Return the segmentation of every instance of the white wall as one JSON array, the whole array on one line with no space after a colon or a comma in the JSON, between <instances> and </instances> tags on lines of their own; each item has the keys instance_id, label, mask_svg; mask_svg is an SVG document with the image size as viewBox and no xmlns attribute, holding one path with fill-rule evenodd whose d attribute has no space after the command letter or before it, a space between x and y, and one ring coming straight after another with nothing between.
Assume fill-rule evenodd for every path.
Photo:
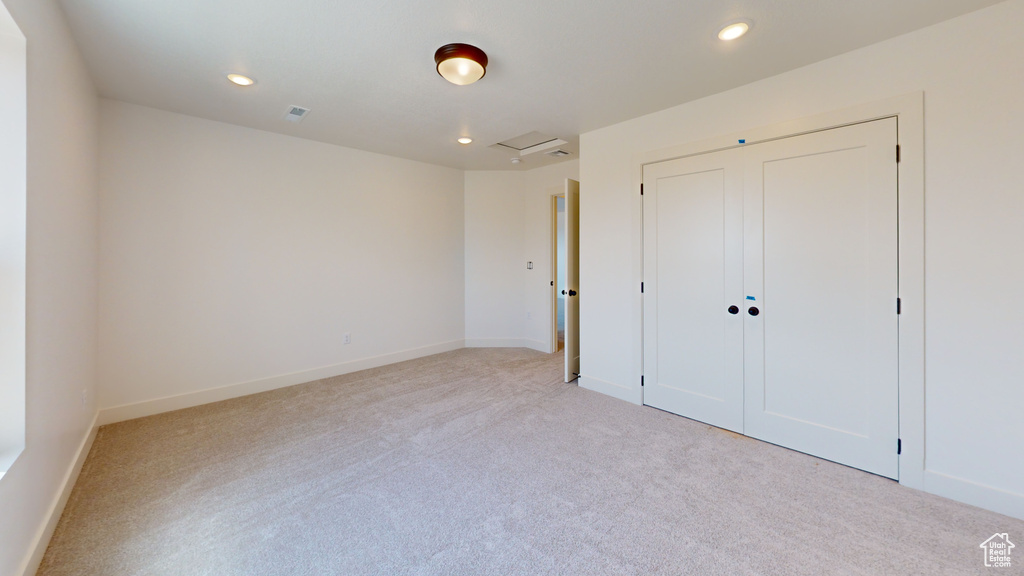
<instances>
[{"instance_id":1,"label":"white wall","mask_svg":"<svg viewBox=\"0 0 1024 576\"><path fill-rule=\"evenodd\" d=\"M564 179L578 179L579 161L573 160L528 171L467 171L465 175L466 259L466 340L468 346L524 346L547 352L551 349L551 324L553 311L550 299L552 229L551 196L564 190ZM533 261L533 269L526 269L529 261Z\"/></svg>"},{"instance_id":2,"label":"white wall","mask_svg":"<svg viewBox=\"0 0 1024 576\"><path fill-rule=\"evenodd\" d=\"M101 101L99 362L101 422L214 400L459 347L463 345L463 175L461 171L105 100ZM352 343L343 346L343 333L351 333Z\"/></svg>"},{"instance_id":3,"label":"white wall","mask_svg":"<svg viewBox=\"0 0 1024 576\"><path fill-rule=\"evenodd\" d=\"M97 105L96 92L56 3L51 0L3 0L27 40L27 320L26 449L0 481L0 574L15 575L33 571L53 527L48 521L60 513L64 485L91 430L95 412L96 295L96 169Z\"/></svg>"},{"instance_id":4,"label":"white wall","mask_svg":"<svg viewBox=\"0 0 1024 576\"><path fill-rule=\"evenodd\" d=\"M524 227L523 172L503 171L466 171L465 176L465 336L467 346L521 346L525 322L524 297L521 272L527 268L523 240Z\"/></svg>"},{"instance_id":5,"label":"white wall","mask_svg":"<svg viewBox=\"0 0 1024 576\"><path fill-rule=\"evenodd\" d=\"M1024 460L999 451L998 446L1024 446L1024 388L1018 355L1024 347L1024 313L1015 296L1024 279L1021 261L1024 197L1019 167L1024 129L1024 109L1019 105L1024 83L1019 64L1024 60L1024 37L1017 28L1024 19L1024 1L1014 0L900 37L721 94L582 135L581 252L581 286L587 286L587 299L581 299L582 385L635 402L640 401L641 347L641 200L632 183L639 154L924 90L925 98L926 268L926 489L1024 518Z\"/></svg>"}]
</instances>

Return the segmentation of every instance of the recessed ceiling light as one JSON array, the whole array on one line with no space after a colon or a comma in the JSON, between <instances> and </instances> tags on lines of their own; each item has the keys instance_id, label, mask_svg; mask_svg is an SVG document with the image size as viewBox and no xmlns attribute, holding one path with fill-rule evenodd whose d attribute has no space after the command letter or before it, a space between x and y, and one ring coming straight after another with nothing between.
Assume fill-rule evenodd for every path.
<instances>
[{"instance_id":1,"label":"recessed ceiling light","mask_svg":"<svg viewBox=\"0 0 1024 576\"><path fill-rule=\"evenodd\" d=\"M472 143L472 138L466 137L462 137L457 140L459 143L464 145Z\"/></svg>"},{"instance_id":2,"label":"recessed ceiling light","mask_svg":"<svg viewBox=\"0 0 1024 576\"><path fill-rule=\"evenodd\" d=\"M736 22L738 23L731 24L725 27L719 32L718 37L722 40L728 41L736 39L746 34L749 29L749 24L745 22Z\"/></svg>"},{"instance_id":3,"label":"recessed ceiling light","mask_svg":"<svg viewBox=\"0 0 1024 576\"><path fill-rule=\"evenodd\" d=\"M488 61L486 54L479 48L467 44L453 43L441 47L435 53L436 69L441 76L450 82L457 85L468 85L482 78L485 74Z\"/></svg>"},{"instance_id":4,"label":"recessed ceiling light","mask_svg":"<svg viewBox=\"0 0 1024 576\"><path fill-rule=\"evenodd\" d=\"M228 74L227 79L233 83L240 86L249 86L254 84L254 80L246 76L238 74Z\"/></svg>"}]
</instances>

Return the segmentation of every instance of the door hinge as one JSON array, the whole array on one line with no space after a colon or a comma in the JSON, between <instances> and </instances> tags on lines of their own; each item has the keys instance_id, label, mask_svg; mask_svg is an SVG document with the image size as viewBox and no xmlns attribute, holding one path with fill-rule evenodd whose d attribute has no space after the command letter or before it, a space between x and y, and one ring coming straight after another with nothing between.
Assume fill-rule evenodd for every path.
<instances>
[{"instance_id":1,"label":"door hinge","mask_svg":"<svg viewBox=\"0 0 1024 576\"><path fill-rule=\"evenodd\" d=\"M640 188L640 195L642 196L644 193L644 187L643 183L641 183Z\"/></svg>"},{"instance_id":2,"label":"door hinge","mask_svg":"<svg viewBox=\"0 0 1024 576\"><path fill-rule=\"evenodd\" d=\"M641 387L644 387L644 377L642 374L641 379Z\"/></svg>"},{"instance_id":3,"label":"door hinge","mask_svg":"<svg viewBox=\"0 0 1024 576\"><path fill-rule=\"evenodd\" d=\"M641 282L641 293L644 293L644 282Z\"/></svg>"},{"instance_id":4,"label":"door hinge","mask_svg":"<svg viewBox=\"0 0 1024 576\"><path fill-rule=\"evenodd\" d=\"M896 149L896 159L897 163L901 163L901 146L897 144Z\"/></svg>"},{"instance_id":5,"label":"door hinge","mask_svg":"<svg viewBox=\"0 0 1024 576\"><path fill-rule=\"evenodd\" d=\"M898 315L901 314L901 298L897 298L897 313Z\"/></svg>"},{"instance_id":6,"label":"door hinge","mask_svg":"<svg viewBox=\"0 0 1024 576\"><path fill-rule=\"evenodd\" d=\"M902 443L901 439L898 439L897 454L900 455L902 451Z\"/></svg>"}]
</instances>

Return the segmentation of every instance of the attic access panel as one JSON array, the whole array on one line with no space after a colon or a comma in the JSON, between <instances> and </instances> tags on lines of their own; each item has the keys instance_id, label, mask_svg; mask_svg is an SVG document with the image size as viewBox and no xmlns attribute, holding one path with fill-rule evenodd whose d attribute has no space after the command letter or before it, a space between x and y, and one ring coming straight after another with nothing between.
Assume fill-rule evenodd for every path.
<instances>
[{"instance_id":1,"label":"attic access panel","mask_svg":"<svg viewBox=\"0 0 1024 576\"><path fill-rule=\"evenodd\" d=\"M544 134L537 131L533 131L498 143L496 144L519 151L557 139L556 137Z\"/></svg>"},{"instance_id":2,"label":"attic access panel","mask_svg":"<svg viewBox=\"0 0 1024 576\"><path fill-rule=\"evenodd\" d=\"M501 142L496 143L493 147L500 147L516 151L521 156L557 147L567 143L567 142L554 136L547 135L537 131L533 131Z\"/></svg>"}]
</instances>

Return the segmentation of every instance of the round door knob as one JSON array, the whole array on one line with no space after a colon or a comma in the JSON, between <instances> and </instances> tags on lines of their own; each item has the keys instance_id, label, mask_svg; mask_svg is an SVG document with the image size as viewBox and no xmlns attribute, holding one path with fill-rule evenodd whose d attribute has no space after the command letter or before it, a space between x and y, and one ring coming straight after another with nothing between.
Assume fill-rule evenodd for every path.
<instances>
[{"instance_id":1,"label":"round door knob","mask_svg":"<svg viewBox=\"0 0 1024 576\"><path fill-rule=\"evenodd\" d=\"M750 307L748 310L748 314L752 316L756 316L759 315L759 309L756 307Z\"/></svg>"},{"instance_id":2,"label":"round door knob","mask_svg":"<svg viewBox=\"0 0 1024 576\"><path fill-rule=\"evenodd\" d=\"M569 296L573 296L577 295L577 292L573 290L570 289L569 292Z\"/></svg>"},{"instance_id":3,"label":"round door knob","mask_svg":"<svg viewBox=\"0 0 1024 576\"><path fill-rule=\"evenodd\" d=\"M738 314L739 310L738 306L733 305L728 308L728 312L733 315Z\"/></svg>"},{"instance_id":4,"label":"round door knob","mask_svg":"<svg viewBox=\"0 0 1024 576\"><path fill-rule=\"evenodd\" d=\"M567 291L566 290L562 290L561 293L562 295L566 295L567 293Z\"/></svg>"}]
</instances>

